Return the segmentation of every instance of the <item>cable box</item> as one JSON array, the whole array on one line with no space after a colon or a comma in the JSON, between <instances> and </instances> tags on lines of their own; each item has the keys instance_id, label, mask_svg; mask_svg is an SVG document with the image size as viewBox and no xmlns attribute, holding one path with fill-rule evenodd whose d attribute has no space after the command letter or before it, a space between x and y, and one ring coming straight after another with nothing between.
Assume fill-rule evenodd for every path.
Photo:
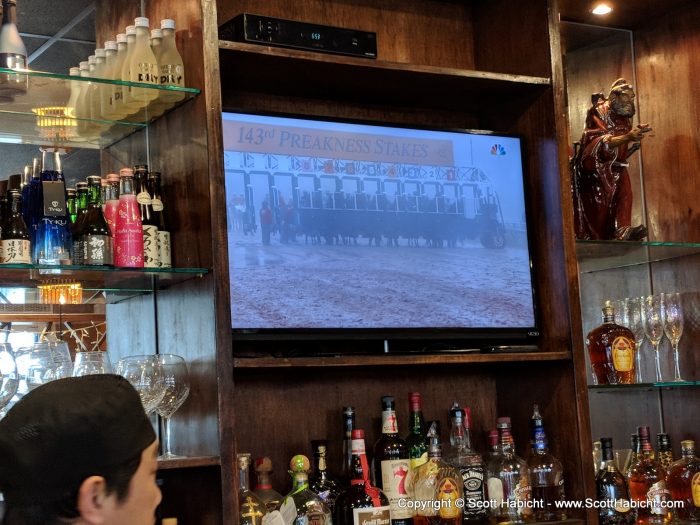
<instances>
[{"instance_id":1,"label":"cable box","mask_svg":"<svg viewBox=\"0 0 700 525\"><path fill-rule=\"evenodd\" d=\"M286 47L326 53L330 53L369 58L377 58L376 33L283 19L252 14L243 13L219 27L219 39L228 40L274 46Z\"/></svg>"}]
</instances>

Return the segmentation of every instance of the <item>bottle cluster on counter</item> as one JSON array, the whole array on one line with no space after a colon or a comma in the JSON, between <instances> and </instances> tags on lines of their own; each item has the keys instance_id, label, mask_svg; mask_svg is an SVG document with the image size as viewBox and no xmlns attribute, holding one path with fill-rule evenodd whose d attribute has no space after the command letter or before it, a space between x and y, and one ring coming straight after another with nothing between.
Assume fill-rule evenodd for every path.
<instances>
[{"instance_id":1,"label":"bottle cluster on counter","mask_svg":"<svg viewBox=\"0 0 700 525\"><path fill-rule=\"evenodd\" d=\"M691 440L681 441L682 458L674 462L668 434L662 433L657 435L658 454L653 450L648 426L640 426L632 437L632 449L629 455L630 449L613 450L612 438L602 437L594 449L594 461L598 470L596 477L597 499L601 504L599 508L599 521L601 525L663 524L673 520L681 522L700 523L700 460L695 455L695 443ZM595 456L599 448L601 455L600 459Z\"/></svg>"},{"instance_id":2,"label":"bottle cluster on counter","mask_svg":"<svg viewBox=\"0 0 700 525\"><path fill-rule=\"evenodd\" d=\"M147 165L121 169L119 175L109 174L104 179L97 175L89 175L85 181L78 181L75 188L66 188L62 164L61 151L45 149L31 166L27 166L23 177L13 176L7 181L5 194L0 196L0 264L27 264L70 265L165 268L171 267L171 245L169 229L165 218L160 173L150 172Z\"/></svg>"},{"instance_id":3,"label":"bottle cluster on counter","mask_svg":"<svg viewBox=\"0 0 700 525\"><path fill-rule=\"evenodd\" d=\"M263 457L255 462L259 480L254 491L249 489L248 472L251 454L239 454L239 525L309 525L450 525L486 523L521 523L533 521L559 521L567 517L554 503L564 499L563 465L549 452L542 416L535 404L532 419L532 450L527 462L516 455L510 417L498 417L497 428L490 433L491 449L485 458L473 448L471 437L471 411L455 402L449 410L450 424L449 441L442 442L438 420L425 425L420 393L409 394L410 422L406 440L400 437L393 396L382 396L382 433L370 453L366 447L364 429L356 428L354 407L343 408L343 452L336 478L327 470L328 441L315 439L312 443L314 467L312 472L306 456L294 456L290 463L290 473L294 480L293 489L283 498L270 484L271 461Z\"/></svg>"}]
</instances>

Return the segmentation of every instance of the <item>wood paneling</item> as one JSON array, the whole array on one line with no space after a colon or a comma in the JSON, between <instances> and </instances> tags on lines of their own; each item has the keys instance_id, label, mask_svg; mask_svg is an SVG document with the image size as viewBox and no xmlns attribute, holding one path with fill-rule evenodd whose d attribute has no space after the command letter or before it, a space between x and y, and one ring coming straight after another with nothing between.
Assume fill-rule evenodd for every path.
<instances>
[{"instance_id":1,"label":"wood paneling","mask_svg":"<svg viewBox=\"0 0 700 525\"><path fill-rule=\"evenodd\" d=\"M560 13L563 20L615 28L635 29L651 24L666 13L677 9L689 8L696 0L665 0L661 2L657 0L617 0L611 3L614 8L613 12L603 16L593 15L591 10L595 2L576 0L559 0Z\"/></svg>"},{"instance_id":2,"label":"wood paneling","mask_svg":"<svg viewBox=\"0 0 700 525\"><path fill-rule=\"evenodd\" d=\"M221 493L218 489L222 472L218 466L208 467L189 468L185 470L159 470L157 475L161 488L165 496L158 510L158 517L163 518L174 517L178 519L178 523L185 525L219 525L227 522L224 518ZM237 519L230 522L235 523Z\"/></svg>"},{"instance_id":3,"label":"wood paneling","mask_svg":"<svg viewBox=\"0 0 700 525\"><path fill-rule=\"evenodd\" d=\"M314 23L377 32L378 59L421 65L474 69L471 19L469 3L449 2L434 0L392 0L377 2L370 0L336 1L314 0L294 1L278 0L263 2L252 0L241 0L236 2L218 1L219 25L244 12Z\"/></svg>"},{"instance_id":4,"label":"wood paneling","mask_svg":"<svg viewBox=\"0 0 700 525\"><path fill-rule=\"evenodd\" d=\"M697 129L700 118L700 85L695 78L700 66L700 34L697 30L700 20L700 3L693 2L684 9L657 18L653 28L635 33L635 51L637 75L637 87L641 121L650 123L654 131L642 151L647 210L650 239L669 241L700 242L700 215L698 205L700 181L695 175L700 164L700 134Z\"/></svg>"}]
</instances>

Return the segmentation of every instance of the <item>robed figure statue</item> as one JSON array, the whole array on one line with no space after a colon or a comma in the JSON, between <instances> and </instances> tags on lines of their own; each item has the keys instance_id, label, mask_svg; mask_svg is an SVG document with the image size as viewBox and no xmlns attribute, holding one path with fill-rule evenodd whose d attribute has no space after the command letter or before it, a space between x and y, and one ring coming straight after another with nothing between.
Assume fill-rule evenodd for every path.
<instances>
[{"instance_id":1,"label":"robed figure statue","mask_svg":"<svg viewBox=\"0 0 700 525\"><path fill-rule=\"evenodd\" d=\"M628 158L639 149L642 137L652 129L645 123L633 128L632 119L635 113L634 90L625 79L618 79L612 85L608 98L599 93L592 95L592 107L588 110L583 135L571 161L576 237L580 239L599 240L640 240L647 236L647 228L643 225L631 226L631 219L633 195L628 170Z\"/></svg>"}]
</instances>

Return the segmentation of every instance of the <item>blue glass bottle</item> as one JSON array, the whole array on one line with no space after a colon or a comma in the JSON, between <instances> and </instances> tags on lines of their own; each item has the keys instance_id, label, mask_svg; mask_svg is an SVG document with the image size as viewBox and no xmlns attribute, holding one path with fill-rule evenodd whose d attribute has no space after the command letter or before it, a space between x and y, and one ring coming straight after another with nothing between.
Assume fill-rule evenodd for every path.
<instances>
[{"instance_id":1,"label":"blue glass bottle","mask_svg":"<svg viewBox=\"0 0 700 525\"><path fill-rule=\"evenodd\" d=\"M42 151L42 165L36 205L35 228L35 242L33 248L33 261L38 264L59 265L71 264L70 251L72 243L65 185L63 176L60 151ZM53 160L53 166L49 164L49 159Z\"/></svg>"},{"instance_id":2,"label":"blue glass bottle","mask_svg":"<svg viewBox=\"0 0 700 525\"><path fill-rule=\"evenodd\" d=\"M37 200L40 178L40 159L36 156L31 167L27 167L29 172L28 183L22 186L21 201L21 207L22 217L27 227L30 237L30 244L34 247L36 225L33 221L36 217Z\"/></svg>"}]
</instances>

